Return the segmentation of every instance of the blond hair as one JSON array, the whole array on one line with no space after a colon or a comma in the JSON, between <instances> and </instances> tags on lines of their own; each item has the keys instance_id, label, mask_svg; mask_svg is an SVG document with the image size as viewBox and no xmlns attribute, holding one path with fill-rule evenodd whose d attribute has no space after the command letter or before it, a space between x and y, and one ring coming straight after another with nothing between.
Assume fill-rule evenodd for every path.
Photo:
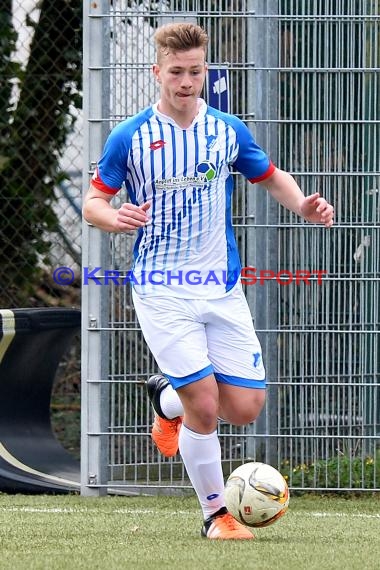
<instances>
[{"instance_id":1,"label":"blond hair","mask_svg":"<svg viewBox=\"0 0 380 570\"><path fill-rule=\"evenodd\" d=\"M179 51L186 51L195 48L203 48L206 55L207 50L208 40L207 34L200 26L190 23L170 23L159 27L154 36L157 49L157 61L160 61L162 55L166 55L171 52L175 53Z\"/></svg>"}]
</instances>

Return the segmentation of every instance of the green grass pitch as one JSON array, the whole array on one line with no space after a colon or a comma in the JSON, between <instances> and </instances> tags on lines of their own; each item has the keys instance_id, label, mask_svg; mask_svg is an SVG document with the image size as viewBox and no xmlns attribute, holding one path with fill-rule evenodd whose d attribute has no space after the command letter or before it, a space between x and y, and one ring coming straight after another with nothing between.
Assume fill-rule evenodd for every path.
<instances>
[{"instance_id":1,"label":"green grass pitch","mask_svg":"<svg viewBox=\"0 0 380 570\"><path fill-rule=\"evenodd\" d=\"M255 541L208 541L200 537L201 517L195 498L141 497L112 496L99 498L88 498L75 495L63 496L33 496L0 494L0 570L98 570L175 570L251 570L378 570L380 566L380 493L358 497L325 497L318 495L291 497L289 512L270 527L255 530Z\"/></svg>"}]
</instances>

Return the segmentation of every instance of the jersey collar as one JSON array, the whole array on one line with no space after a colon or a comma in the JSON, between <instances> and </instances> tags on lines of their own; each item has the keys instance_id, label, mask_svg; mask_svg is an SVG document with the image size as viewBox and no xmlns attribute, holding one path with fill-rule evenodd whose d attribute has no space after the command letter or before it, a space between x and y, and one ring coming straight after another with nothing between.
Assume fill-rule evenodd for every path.
<instances>
[{"instance_id":1,"label":"jersey collar","mask_svg":"<svg viewBox=\"0 0 380 570\"><path fill-rule=\"evenodd\" d=\"M178 125L174 119L169 116L164 114L158 110L158 102L152 105L152 109L155 115L159 116L161 120L165 120L166 122L178 127L182 130L187 130L192 128L195 124L199 122L203 119L205 115L207 110L207 106L206 102L202 99L198 98L199 107L198 112L188 129L183 129Z\"/></svg>"}]
</instances>

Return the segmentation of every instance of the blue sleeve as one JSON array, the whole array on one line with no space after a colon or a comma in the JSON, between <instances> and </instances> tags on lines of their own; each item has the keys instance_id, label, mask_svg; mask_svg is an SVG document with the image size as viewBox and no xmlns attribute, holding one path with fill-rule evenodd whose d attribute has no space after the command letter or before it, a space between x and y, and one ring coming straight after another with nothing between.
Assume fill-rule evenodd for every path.
<instances>
[{"instance_id":1,"label":"blue sleeve","mask_svg":"<svg viewBox=\"0 0 380 570\"><path fill-rule=\"evenodd\" d=\"M239 119L235 117L234 126L237 138L238 150L238 155L233 165L235 169L245 176L250 182L259 182L269 177L274 172L275 167L268 156L255 141L252 134L245 124Z\"/></svg>"},{"instance_id":2,"label":"blue sleeve","mask_svg":"<svg viewBox=\"0 0 380 570\"><path fill-rule=\"evenodd\" d=\"M103 150L103 153L97 165L98 175L102 182L105 186L116 191L120 189L127 175L127 169L128 159L132 137L128 128L127 121L123 121L113 129L108 137Z\"/></svg>"},{"instance_id":3,"label":"blue sleeve","mask_svg":"<svg viewBox=\"0 0 380 570\"><path fill-rule=\"evenodd\" d=\"M104 146L103 152L98 164L93 182L95 186L104 191L112 194L119 191L123 183L127 178L129 160L133 136L145 121L151 117L152 113L151 107L148 107L136 115L118 124L111 132Z\"/></svg>"}]
</instances>

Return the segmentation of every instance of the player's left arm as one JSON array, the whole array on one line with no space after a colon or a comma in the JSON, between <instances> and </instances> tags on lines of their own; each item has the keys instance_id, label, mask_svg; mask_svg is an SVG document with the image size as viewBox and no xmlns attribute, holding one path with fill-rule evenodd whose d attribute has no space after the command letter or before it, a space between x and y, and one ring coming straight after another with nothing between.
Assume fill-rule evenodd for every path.
<instances>
[{"instance_id":1,"label":"player's left arm","mask_svg":"<svg viewBox=\"0 0 380 570\"><path fill-rule=\"evenodd\" d=\"M312 223L322 223L326 228L333 226L334 209L318 192L306 197L301 190L294 178L288 173L277 168L275 168L274 172L267 178L260 182L272 196L276 200L285 207Z\"/></svg>"}]
</instances>

